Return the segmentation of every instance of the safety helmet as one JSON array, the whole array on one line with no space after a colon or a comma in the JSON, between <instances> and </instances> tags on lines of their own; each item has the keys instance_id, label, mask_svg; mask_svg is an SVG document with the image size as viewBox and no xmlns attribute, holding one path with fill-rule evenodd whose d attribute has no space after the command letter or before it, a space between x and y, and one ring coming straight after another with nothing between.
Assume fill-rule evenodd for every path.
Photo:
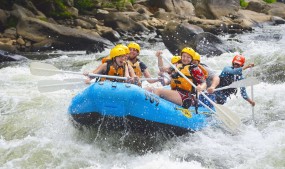
<instances>
[{"instance_id":1,"label":"safety helmet","mask_svg":"<svg viewBox=\"0 0 285 169\"><path fill-rule=\"evenodd\" d=\"M190 47L186 47L184 48L183 48L181 52L181 57L182 55L182 53L186 53L190 55L192 58L193 60L193 56L194 57L196 52L191 48Z\"/></svg>"},{"instance_id":2,"label":"safety helmet","mask_svg":"<svg viewBox=\"0 0 285 169\"><path fill-rule=\"evenodd\" d=\"M131 53L130 52L129 48L125 45L121 44L118 44L114 47L119 47L124 49L126 53L127 54Z\"/></svg>"},{"instance_id":3,"label":"safety helmet","mask_svg":"<svg viewBox=\"0 0 285 169\"><path fill-rule=\"evenodd\" d=\"M125 55L126 53L124 49L119 47L113 47L115 48L111 49L110 54L110 58L113 59L116 57Z\"/></svg>"},{"instance_id":4,"label":"safety helmet","mask_svg":"<svg viewBox=\"0 0 285 169\"><path fill-rule=\"evenodd\" d=\"M192 59L200 62L201 58L200 54L196 52L195 53L195 54L192 58Z\"/></svg>"},{"instance_id":5,"label":"safety helmet","mask_svg":"<svg viewBox=\"0 0 285 169\"><path fill-rule=\"evenodd\" d=\"M137 50L139 53L140 51L140 45L134 42L130 42L128 45L128 48L133 48Z\"/></svg>"},{"instance_id":6,"label":"safety helmet","mask_svg":"<svg viewBox=\"0 0 285 169\"><path fill-rule=\"evenodd\" d=\"M234 57L232 61L232 64L236 63L242 66L244 65L245 61L245 57L242 55L238 55L234 56Z\"/></svg>"},{"instance_id":7,"label":"safety helmet","mask_svg":"<svg viewBox=\"0 0 285 169\"><path fill-rule=\"evenodd\" d=\"M181 60L181 56L173 56L171 59L171 63L174 64L175 64Z\"/></svg>"}]
</instances>

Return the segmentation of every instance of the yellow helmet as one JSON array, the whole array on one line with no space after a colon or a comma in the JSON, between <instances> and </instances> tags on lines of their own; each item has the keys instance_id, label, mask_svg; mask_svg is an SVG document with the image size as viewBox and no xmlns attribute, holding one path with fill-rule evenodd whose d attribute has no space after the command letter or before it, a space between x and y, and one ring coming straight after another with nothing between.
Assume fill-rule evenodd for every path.
<instances>
[{"instance_id":1,"label":"yellow helmet","mask_svg":"<svg viewBox=\"0 0 285 169\"><path fill-rule=\"evenodd\" d=\"M191 58L194 58L192 59L200 62L201 58L200 54L196 52L195 51L195 55Z\"/></svg>"},{"instance_id":2,"label":"yellow helmet","mask_svg":"<svg viewBox=\"0 0 285 169\"><path fill-rule=\"evenodd\" d=\"M110 58L113 59L116 57L121 56L126 54L125 50L123 48L117 47L113 47L115 48L111 49L110 54Z\"/></svg>"},{"instance_id":3,"label":"yellow helmet","mask_svg":"<svg viewBox=\"0 0 285 169\"><path fill-rule=\"evenodd\" d=\"M140 48L139 44L138 44L134 42L130 42L128 45L128 48L133 48L137 50L139 51L137 52L140 52Z\"/></svg>"},{"instance_id":4,"label":"yellow helmet","mask_svg":"<svg viewBox=\"0 0 285 169\"><path fill-rule=\"evenodd\" d=\"M126 53L127 54L131 53L130 52L129 48L125 45L121 44L118 44L114 47L119 47L124 49Z\"/></svg>"},{"instance_id":5,"label":"yellow helmet","mask_svg":"<svg viewBox=\"0 0 285 169\"><path fill-rule=\"evenodd\" d=\"M193 56L194 57L196 52L191 48L190 47L186 47L182 49L181 54L182 56L182 53L186 53L190 55L192 58L193 60Z\"/></svg>"},{"instance_id":6,"label":"yellow helmet","mask_svg":"<svg viewBox=\"0 0 285 169\"><path fill-rule=\"evenodd\" d=\"M175 64L181 60L181 56L173 56L171 59L171 63L174 64Z\"/></svg>"}]
</instances>

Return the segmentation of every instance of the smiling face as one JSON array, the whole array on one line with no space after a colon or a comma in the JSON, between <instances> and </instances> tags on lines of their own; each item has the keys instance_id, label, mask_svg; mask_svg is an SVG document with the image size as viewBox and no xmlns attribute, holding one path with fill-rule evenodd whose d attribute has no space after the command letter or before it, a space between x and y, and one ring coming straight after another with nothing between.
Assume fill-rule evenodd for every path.
<instances>
[{"instance_id":1,"label":"smiling face","mask_svg":"<svg viewBox=\"0 0 285 169\"><path fill-rule=\"evenodd\" d=\"M185 64L190 64L192 60L192 57L187 53L182 53L181 60L182 64L187 65Z\"/></svg>"},{"instance_id":2,"label":"smiling face","mask_svg":"<svg viewBox=\"0 0 285 169\"><path fill-rule=\"evenodd\" d=\"M137 57L139 54L139 53L136 49L132 48L129 48L130 52L129 57L129 59L133 59Z\"/></svg>"},{"instance_id":3,"label":"smiling face","mask_svg":"<svg viewBox=\"0 0 285 169\"><path fill-rule=\"evenodd\" d=\"M126 60L126 55L121 55L123 56L119 56L115 57L115 62L116 62L118 66L123 66L123 65Z\"/></svg>"}]
</instances>

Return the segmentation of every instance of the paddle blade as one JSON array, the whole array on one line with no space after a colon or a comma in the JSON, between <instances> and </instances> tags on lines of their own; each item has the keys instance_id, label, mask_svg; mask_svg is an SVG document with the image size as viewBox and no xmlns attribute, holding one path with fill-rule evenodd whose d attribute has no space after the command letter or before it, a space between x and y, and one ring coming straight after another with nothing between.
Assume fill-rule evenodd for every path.
<instances>
[{"instance_id":1,"label":"paddle blade","mask_svg":"<svg viewBox=\"0 0 285 169\"><path fill-rule=\"evenodd\" d=\"M229 109L227 107L217 104L214 105L216 110L216 115L218 118L218 119L222 121L226 127L227 127L232 131L237 131L241 124L241 120L240 120L239 116L238 116Z\"/></svg>"},{"instance_id":2,"label":"paddle blade","mask_svg":"<svg viewBox=\"0 0 285 169\"><path fill-rule=\"evenodd\" d=\"M241 80L233 82L231 85L228 85L232 88L244 87L249 86L259 84L259 82L257 78L253 77L248 77L248 78Z\"/></svg>"},{"instance_id":3,"label":"paddle blade","mask_svg":"<svg viewBox=\"0 0 285 169\"><path fill-rule=\"evenodd\" d=\"M52 92L64 89L66 90L83 89L83 88L88 86L89 85L85 84L83 79L67 79L65 80L43 80L38 82L38 90L43 93L44 92Z\"/></svg>"},{"instance_id":4,"label":"paddle blade","mask_svg":"<svg viewBox=\"0 0 285 169\"><path fill-rule=\"evenodd\" d=\"M57 74L57 73L62 72L54 66L49 64L37 62L32 62L30 65L30 70L31 74L41 76L51 76Z\"/></svg>"}]
</instances>

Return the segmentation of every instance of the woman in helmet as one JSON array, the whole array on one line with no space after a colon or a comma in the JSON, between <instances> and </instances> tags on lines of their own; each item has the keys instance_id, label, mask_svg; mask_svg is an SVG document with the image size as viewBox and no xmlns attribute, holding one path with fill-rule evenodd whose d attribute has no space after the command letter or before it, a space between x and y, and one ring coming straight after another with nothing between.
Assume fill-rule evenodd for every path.
<instances>
[{"instance_id":1,"label":"woman in helmet","mask_svg":"<svg viewBox=\"0 0 285 169\"><path fill-rule=\"evenodd\" d=\"M134 78L133 80L134 77L130 76L130 75L126 62L126 50L120 47L114 47L110 52L110 60L108 60L93 71L92 73L96 74L100 74L114 76L128 77L129 78L128 80L129 82L133 82ZM90 83L90 79L89 77L86 81L86 83ZM119 80L110 79L108 80L117 81L121 81ZM105 79L105 78L101 78L102 81L107 79ZM88 73L85 73L85 75L88 75Z\"/></svg>"},{"instance_id":2,"label":"woman in helmet","mask_svg":"<svg viewBox=\"0 0 285 169\"><path fill-rule=\"evenodd\" d=\"M129 48L125 45L121 44L118 44L114 47L119 47L124 49L126 53L126 57L128 58L128 56L130 53L130 52ZM102 63L104 63L112 59L111 58L110 56L105 56L107 57L102 58Z\"/></svg>"},{"instance_id":3,"label":"woman in helmet","mask_svg":"<svg viewBox=\"0 0 285 169\"><path fill-rule=\"evenodd\" d=\"M195 90L189 82L185 79L177 72L173 74L172 73L170 87L171 85L171 90L162 88L156 88L158 89L151 88L147 88L147 90L151 91L156 94L165 99L179 105L183 106L184 108L188 108L196 104L196 101L194 95L196 94ZM177 64L176 66L180 72L184 74L188 79L197 85L196 89L199 93L200 92L206 88L205 78L201 69L198 73L203 76L196 76L200 78L199 82L195 80L191 70L191 63L195 54L195 51L191 48L185 47L181 52L181 63ZM157 55L158 59L162 56L160 51Z\"/></svg>"},{"instance_id":4,"label":"woman in helmet","mask_svg":"<svg viewBox=\"0 0 285 169\"><path fill-rule=\"evenodd\" d=\"M249 64L246 66L244 66L245 61L245 57L242 55L235 55L232 61L232 66L228 66L224 67L224 68L219 77L220 77L220 82L218 86L218 87L222 87L230 85L232 82L240 80L245 78L242 75L242 71L252 67L255 65L253 63ZM224 104L229 96L232 94L236 94L237 90L237 88L229 88L231 89L227 89L218 91L215 92L217 103L222 104ZM243 98L247 101L253 106L255 106L255 102L248 97L245 87L241 87L241 94Z\"/></svg>"}]
</instances>

